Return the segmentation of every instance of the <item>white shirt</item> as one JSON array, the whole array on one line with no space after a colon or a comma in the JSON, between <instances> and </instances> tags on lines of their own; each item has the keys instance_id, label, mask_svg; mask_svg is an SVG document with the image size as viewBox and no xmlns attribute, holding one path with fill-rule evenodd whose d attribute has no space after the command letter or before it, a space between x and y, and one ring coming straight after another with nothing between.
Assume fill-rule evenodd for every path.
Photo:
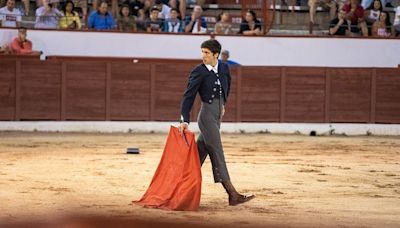
<instances>
[{"instance_id":1,"label":"white shirt","mask_svg":"<svg viewBox=\"0 0 400 228\"><path fill-rule=\"evenodd\" d=\"M17 27L17 22L21 22L21 16L22 16L21 12L17 9L15 8L11 11L9 11L7 6L4 7L0 9L0 15L1 25L5 27Z\"/></svg>"},{"instance_id":2,"label":"white shirt","mask_svg":"<svg viewBox=\"0 0 400 228\"><path fill-rule=\"evenodd\" d=\"M172 16L170 16L171 12L171 8L168 6L164 4L162 6L161 12L159 12L158 18L164 19L168 19Z\"/></svg>"},{"instance_id":3,"label":"white shirt","mask_svg":"<svg viewBox=\"0 0 400 228\"><path fill-rule=\"evenodd\" d=\"M205 65L209 71L213 70L217 75L218 73L218 61L217 59L216 65L214 67L208 64Z\"/></svg>"},{"instance_id":4,"label":"white shirt","mask_svg":"<svg viewBox=\"0 0 400 228\"><path fill-rule=\"evenodd\" d=\"M400 24L400 6L398 6L396 10L395 18L394 21L393 25L397 25Z\"/></svg>"},{"instance_id":5,"label":"white shirt","mask_svg":"<svg viewBox=\"0 0 400 228\"><path fill-rule=\"evenodd\" d=\"M35 28L55 29L58 29L59 17L63 16L63 15L58 9L54 8L49 12L47 12L45 7L43 6L41 7L39 7L36 11L36 15Z\"/></svg>"},{"instance_id":6,"label":"white shirt","mask_svg":"<svg viewBox=\"0 0 400 228\"><path fill-rule=\"evenodd\" d=\"M201 27L201 23L199 27L199 23L200 22L196 21L193 27L192 33L199 34L197 33L201 33L202 34L207 32L207 28ZM199 29L201 30L198 30Z\"/></svg>"}]
</instances>

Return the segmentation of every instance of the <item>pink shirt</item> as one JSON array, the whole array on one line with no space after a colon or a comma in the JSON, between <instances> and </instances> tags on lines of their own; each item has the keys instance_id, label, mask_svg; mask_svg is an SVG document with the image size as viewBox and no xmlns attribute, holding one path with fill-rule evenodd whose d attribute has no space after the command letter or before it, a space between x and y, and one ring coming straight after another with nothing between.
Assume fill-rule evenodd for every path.
<instances>
[{"instance_id":1,"label":"pink shirt","mask_svg":"<svg viewBox=\"0 0 400 228\"><path fill-rule=\"evenodd\" d=\"M21 42L18 37L14 39L11 44L10 47L12 53L21 54L31 54L32 52L32 42L28 40L25 40L25 42Z\"/></svg>"}]
</instances>

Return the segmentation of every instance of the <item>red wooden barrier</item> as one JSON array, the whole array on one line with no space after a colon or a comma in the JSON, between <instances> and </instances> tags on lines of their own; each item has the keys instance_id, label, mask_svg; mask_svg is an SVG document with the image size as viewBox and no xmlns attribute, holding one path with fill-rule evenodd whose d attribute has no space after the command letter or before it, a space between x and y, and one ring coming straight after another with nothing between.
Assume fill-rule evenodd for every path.
<instances>
[{"instance_id":1,"label":"red wooden barrier","mask_svg":"<svg viewBox=\"0 0 400 228\"><path fill-rule=\"evenodd\" d=\"M149 59L135 63L126 59L89 58L84 61L58 57L45 61L33 59L0 59L0 120L129 120L178 121L181 97L185 88L190 70L201 61L197 60L184 61L178 60L169 60L164 63L161 59L155 59L154 63ZM231 96L227 103L225 121L262 122L313 122L396 123L400 123L400 68L349 68L293 67L253 67L243 66L231 69L232 79ZM192 121L196 120L200 104L198 97L193 108Z\"/></svg>"}]
</instances>

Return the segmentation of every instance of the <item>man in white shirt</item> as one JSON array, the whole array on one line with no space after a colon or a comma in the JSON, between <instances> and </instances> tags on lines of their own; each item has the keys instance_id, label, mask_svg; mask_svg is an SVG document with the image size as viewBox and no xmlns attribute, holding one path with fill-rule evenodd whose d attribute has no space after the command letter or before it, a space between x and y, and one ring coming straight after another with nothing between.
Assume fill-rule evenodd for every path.
<instances>
[{"instance_id":1,"label":"man in white shirt","mask_svg":"<svg viewBox=\"0 0 400 228\"><path fill-rule=\"evenodd\" d=\"M7 0L7 2L6 6L0 9L0 25L3 27L20 27L21 19L21 12L17 9L15 7L15 0Z\"/></svg>"}]
</instances>

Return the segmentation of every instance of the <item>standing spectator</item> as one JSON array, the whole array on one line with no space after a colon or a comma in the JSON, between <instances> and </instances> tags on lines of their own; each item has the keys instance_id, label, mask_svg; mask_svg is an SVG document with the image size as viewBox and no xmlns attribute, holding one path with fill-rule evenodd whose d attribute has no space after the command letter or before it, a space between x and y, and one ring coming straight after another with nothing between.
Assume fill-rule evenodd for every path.
<instances>
[{"instance_id":1,"label":"standing spectator","mask_svg":"<svg viewBox=\"0 0 400 228\"><path fill-rule=\"evenodd\" d=\"M372 26L372 36L377 37L389 37L391 34L390 29L392 28L389 16L387 12L381 12L380 15L379 20L375 22Z\"/></svg>"},{"instance_id":2,"label":"standing spectator","mask_svg":"<svg viewBox=\"0 0 400 228\"><path fill-rule=\"evenodd\" d=\"M193 10L191 16L187 16L185 20L185 32L196 33L206 33L207 31L207 24L202 14L203 11L201 7L202 6L196 5Z\"/></svg>"},{"instance_id":3,"label":"standing spectator","mask_svg":"<svg viewBox=\"0 0 400 228\"><path fill-rule=\"evenodd\" d=\"M158 17L159 18L164 20L170 18L171 16L171 9L168 5L164 4L162 0L155 0L155 6L157 6L160 11Z\"/></svg>"},{"instance_id":4,"label":"standing spectator","mask_svg":"<svg viewBox=\"0 0 400 228\"><path fill-rule=\"evenodd\" d=\"M6 6L0 9L0 26L9 27L20 27L22 13L17 9L15 7L15 0L7 0Z\"/></svg>"},{"instance_id":5,"label":"standing spectator","mask_svg":"<svg viewBox=\"0 0 400 228\"><path fill-rule=\"evenodd\" d=\"M344 5L343 8L346 14L346 19L351 21L351 33L356 34L360 33L360 28L363 36L367 37L368 35L368 30L366 22L364 18L364 11L363 7L359 4L359 0L350 0L350 3Z\"/></svg>"},{"instance_id":6,"label":"standing spectator","mask_svg":"<svg viewBox=\"0 0 400 228\"><path fill-rule=\"evenodd\" d=\"M183 32L183 28L182 23L178 18L178 11L176 8L172 8L171 11L171 16L170 18L165 20L164 25L164 32L176 33L180 33Z\"/></svg>"},{"instance_id":7,"label":"standing spectator","mask_svg":"<svg viewBox=\"0 0 400 228\"><path fill-rule=\"evenodd\" d=\"M81 28L81 22L78 13L74 11L75 5L74 7L74 3L70 0L67 0L63 7L63 12L64 16L60 18L59 27L62 29L67 29L80 30Z\"/></svg>"},{"instance_id":8,"label":"standing spectator","mask_svg":"<svg viewBox=\"0 0 400 228\"><path fill-rule=\"evenodd\" d=\"M330 26L329 33L331 35L340 35L344 36L345 35L349 35L350 31L351 27L350 29L351 24L350 23L345 17L345 11L341 10L340 10L338 14L338 17L334 19L330 22Z\"/></svg>"},{"instance_id":9,"label":"standing spectator","mask_svg":"<svg viewBox=\"0 0 400 228\"><path fill-rule=\"evenodd\" d=\"M105 2L101 2L97 10L91 13L88 19L88 27L89 29L102 30L110 30L115 29L115 22L113 17L108 11L108 6L107 2L103 1Z\"/></svg>"},{"instance_id":10,"label":"standing spectator","mask_svg":"<svg viewBox=\"0 0 400 228\"><path fill-rule=\"evenodd\" d=\"M146 31L149 32L162 32L163 28L163 21L160 19L158 17L160 11L157 6L153 6L150 12L150 17L146 20L145 25Z\"/></svg>"},{"instance_id":11,"label":"standing spectator","mask_svg":"<svg viewBox=\"0 0 400 228\"><path fill-rule=\"evenodd\" d=\"M59 18L63 16L63 15L58 9L54 7L52 3L48 3L48 2L49 1L45 0L43 2L43 6L39 7L36 11L36 15L35 28L56 29L57 29L59 22Z\"/></svg>"},{"instance_id":12,"label":"standing spectator","mask_svg":"<svg viewBox=\"0 0 400 228\"><path fill-rule=\"evenodd\" d=\"M222 12L219 16L218 21L215 25L214 32L216 34L231 34L232 32L232 25L230 16L228 12Z\"/></svg>"},{"instance_id":13,"label":"standing spectator","mask_svg":"<svg viewBox=\"0 0 400 228\"><path fill-rule=\"evenodd\" d=\"M11 53L18 54L40 54L40 52L34 51L32 51L32 43L31 41L27 39L27 29L23 27L22 27L18 29L18 35L11 43L9 48L10 48Z\"/></svg>"},{"instance_id":14,"label":"standing spectator","mask_svg":"<svg viewBox=\"0 0 400 228\"><path fill-rule=\"evenodd\" d=\"M257 19L256 14L253 10L248 10L245 17L245 20L241 23L240 28L239 34L248 35L261 35L263 34L262 29L261 22Z\"/></svg>"},{"instance_id":15,"label":"standing spectator","mask_svg":"<svg viewBox=\"0 0 400 228\"><path fill-rule=\"evenodd\" d=\"M136 32L137 30L137 28L135 16L132 16L131 13L129 6L125 4L121 6L120 15L120 16L117 21L119 31L124 32Z\"/></svg>"},{"instance_id":16,"label":"standing spectator","mask_svg":"<svg viewBox=\"0 0 400 228\"><path fill-rule=\"evenodd\" d=\"M318 6L320 5L325 8L329 8L330 16L330 20L333 20L336 16L337 9L337 5L335 1L333 0L308 0L309 10L310 19L309 26L309 33L312 34L314 26L318 24L315 23L316 11Z\"/></svg>"}]
</instances>

